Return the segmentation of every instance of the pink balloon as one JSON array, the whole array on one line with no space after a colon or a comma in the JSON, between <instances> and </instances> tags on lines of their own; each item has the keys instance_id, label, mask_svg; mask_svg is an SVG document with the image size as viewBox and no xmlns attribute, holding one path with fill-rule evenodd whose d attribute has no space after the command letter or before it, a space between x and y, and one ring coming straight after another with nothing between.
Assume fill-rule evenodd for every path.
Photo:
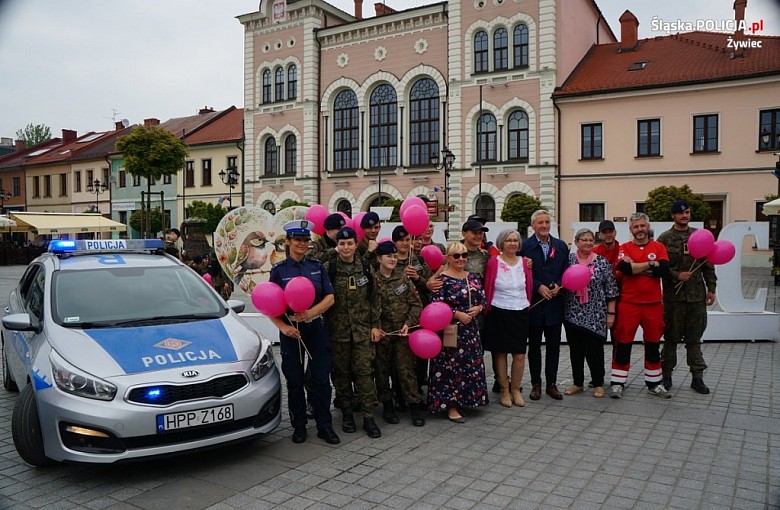
<instances>
[{"instance_id":1,"label":"pink balloon","mask_svg":"<svg viewBox=\"0 0 780 510\"><path fill-rule=\"evenodd\" d=\"M453 315L452 309L444 302L439 301L437 302L433 302L425 306L421 313L419 321L421 327L435 332L443 330L452 321Z\"/></svg>"},{"instance_id":2,"label":"pink balloon","mask_svg":"<svg viewBox=\"0 0 780 510\"><path fill-rule=\"evenodd\" d=\"M413 353L417 356L424 359L431 359L438 355L441 351L442 343L438 335L432 331L424 329L420 329L411 333L409 337L409 345Z\"/></svg>"},{"instance_id":3,"label":"pink balloon","mask_svg":"<svg viewBox=\"0 0 780 510\"><path fill-rule=\"evenodd\" d=\"M326 232L324 225L325 218L329 215L328 209L323 206L318 204L314 204L309 207L305 214L305 218L313 223L314 227L312 230L315 234L322 235Z\"/></svg>"},{"instance_id":4,"label":"pink balloon","mask_svg":"<svg viewBox=\"0 0 780 510\"><path fill-rule=\"evenodd\" d=\"M382 243L388 241L392 242L392 239L389 237L384 237L377 240L377 243L381 244Z\"/></svg>"},{"instance_id":5,"label":"pink balloon","mask_svg":"<svg viewBox=\"0 0 780 510\"><path fill-rule=\"evenodd\" d=\"M285 313L287 306L284 292L278 284L266 281L257 284L252 291L251 298L252 303L259 312L269 317L277 317Z\"/></svg>"},{"instance_id":6,"label":"pink balloon","mask_svg":"<svg viewBox=\"0 0 780 510\"><path fill-rule=\"evenodd\" d=\"M711 264L721 265L729 262L734 258L736 251L735 246L729 241L725 240L721 240L714 243L712 250L707 254L706 258Z\"/></svg>"},{"instance_id":7,"label":"pink balloon","mask_svg":"<svg viewBox=\"0 0 780 510\"><path fill-rule=\"evenodd\" d=\"M363 241L364 235L363 229L360 227L361 219L368 213L361 211L354 215L352 219L352 227L355 231L357 235L357 242L359 243Z\"/></svg>"},{"instance_id":8,"label":"pink balloon","mask_svg":"<svg viewBox=\"0 0 780 510\"><path fill-rule=\"evenodd\" d=\"M427 229L430 219L426 209L418 205L411 205L406 211L402 221L403 225L410 235L415 236L422 235Z\"/></svg>"},{"instance_id":9,"label":"pink balloon","mask_svg":"<svg viewBox=\"0 0 780 510\"><path fill-rule=\"evenodd\" d=\"M340 215L344 218L345 222L344 226L348 227L353 228L353 221L346 213L339 211L336 213Z\"/></svg>"},{"instance_id":10,"label":"pink balloon","mask_svg":"<svg viewBox=\"0 0 780 510\"><path fill-rule=\"evenodd\" d=\"M568 267L564 272L562 278L562 286L566 289L572 291L577 291L585 289L591 281L591 273L589 268L580 264L576 264Z\"/></svg>"},{"instance_id":11,"label":"pink balloon","mask_svg":"<svg viewBox=\"0 0 780 510\"><path fill-rule=\"evenodd\" d=\"M691 256L697 259L707 257L707 256L713 248L715 241L714 235L708 229L699 229L691 234L688 239L688 248Z\"/></svg>"},{"instance_id":12,"label":"pink balloon","mask_svg":"<svg viewBox=\"0 0 780 510\"><path fill-rule=\"evenodd\" d=\"M432 244L423 247L420 253L422 257L426 262L432 271L437 271L444 261L445 257L441 252L439 248Z\"/></svg>"},{"instance_id":13,"label":"pink balloon","mask_svg":"<svg viewBox=\"0 0 780 510\"><path fill-rule=\"evenodd\" d=\"M296 313L302 312L310 308L314 301L315 297L315 289L313 284L307 277L299 276L291 279L287 284L284 290L284 295L286 299L288 307Z\"/></svg>"},{"instance_id":14,"label":"pink balloon","mask_svg":"<svg viewBox=\"0 0 780 510\"><path fill-rule=\"evenodd\" d=\"M425 210L426 208L426 204L424 200L417 196L413 196L405 199L402 203L399 209L399 217L403 220L406 211L412 206L417 205L421 207Z\"/></svg>"},{"instance_id":15,"label":"pink balloon","mask_svg":"<svg viewBox=\"0 0 780 510\"><path fill-rule=\"evenodd\" d=\"M212 277L209 273L205 273L202 277L207 283L212 284Z\"/></svg>"}]
</instances>

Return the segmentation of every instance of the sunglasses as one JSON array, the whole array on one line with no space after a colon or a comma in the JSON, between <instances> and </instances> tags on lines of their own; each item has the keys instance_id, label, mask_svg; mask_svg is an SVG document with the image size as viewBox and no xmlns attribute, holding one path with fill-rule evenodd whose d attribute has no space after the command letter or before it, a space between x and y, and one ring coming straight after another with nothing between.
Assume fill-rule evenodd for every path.
<instances>
[{"instance_id":1,"label":"sunglasses","mask_svg":"<svg viewBox=\"0 0 780 510\"><path fill-rule=\"evenodd\" d=\"M462 253L455 253L451 254L451 257L455 260L457 260L461 258L466 259L468 259L468 253L464 253L466 252Z\"/></svg>"}]
</instances>

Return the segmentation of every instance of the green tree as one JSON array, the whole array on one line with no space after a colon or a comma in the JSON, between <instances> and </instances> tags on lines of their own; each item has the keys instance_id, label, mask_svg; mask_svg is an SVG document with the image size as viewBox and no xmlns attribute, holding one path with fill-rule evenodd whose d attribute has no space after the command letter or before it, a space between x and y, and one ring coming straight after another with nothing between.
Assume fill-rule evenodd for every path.
<instances>
[{"instance_id":1,"label":"green tree","mask_svg":"<svg viewBox=\"0 0 780 510\"><path fill-rule=\"evenodd\" d=\"M382 205L384 207L393 207L393 211L389 220L389 222L401 222L400 215L400 207L403 201L399 199L393 199L389 198L383 200Z\"/></svg>"},{"instance_id":2,"label":"green tree","mask_svg":"<svg viewBox=\"0 0 780 510\"><path fill-rule=\"evenodd\" d=\"M219 204L213 204L198 200L196 200L187 206L187 218L191 219L198 218L206 220L206 224L204 228L211 232L215 231L219 222L228 212L226 208Z\"/></svg>"},{"instance_id":3,"label":"green tree","mask_svg":"<svg viewBox=\"0 0 780 510\"><path fill-rule=\"evenodd\" d=\"M133 130L131 134L117 139L116 150L122 153L126 171L131 175L147 179L148 200L146 209L151 210L151 179L158 180L165 176L177 174L184 166L187 152L187 148L184 142L168 131L158 126L139 126ZM149 229L143 229L142 233L157 231Z\"/></svg>"},{"instance_id":4,"label":"green tree","mask_svg":"<svg viewBox=\"0 0 780 510\"><path fill-rule=\"evenodd\" d=\"M501 220L505 222L517 222L519 232L524 236L531 222L530 219L534 212L543 208L542 204L539 199L525 194L518 194L509 198L505 203L500 216Z\"/></svg>"},{"instance_id":5,"label":"green tree","mask_svg":"<svg viewBox=\"0 0 780 510\"><path fill-rule=\"evenodd\" d=\"M687 184L681 187L671 186L661 186L654 189L649 192L645 203L647 213L651 221L671 221L670 213L671 207L676 200L686 200L689 204L691 208L691 221L702 221L707 218L710 212L710 207L704 200L702 194L695 194Z\"/></svg>"},{"instance_id":6,"label":"green tree","mask_svg":"<svg viewBox=\"0 0 780 510\"><path fill-rule=\"evenodd\" d=\"M290 199L285 199L280 205L280 210L288 207L297 206L302 206L307 207L311 204Z\"/></svg>"},{"instance_id":7,"label":"green tree","mask_svg":"<svg viewBox=\"0 0 780 510\"><path fill-rule=\"evenodd\" d=\"M146 233L145 228L152 228L149 232L151 237L151 232L159 232L163 230L162 219L160 209L161 208L157 207L151 210L151 214L147 219L146 210L137 210L132 213L129 220L129 225L135 230L142 233L142 237L146 238Z\"/></svg>"},{"instance_id":8,"label":"green tree","mask_svg":"<svg viewBox=\"0 0 780 510\"><path fill-rule=\"evenodd\" d=\"M17 130L16 134L16 138L24 141L27 147L32 147L38 145L51 139L51 131L48 126L41 124L34 125L30 122L25 128Z\"/></svg>"}]
</instances>

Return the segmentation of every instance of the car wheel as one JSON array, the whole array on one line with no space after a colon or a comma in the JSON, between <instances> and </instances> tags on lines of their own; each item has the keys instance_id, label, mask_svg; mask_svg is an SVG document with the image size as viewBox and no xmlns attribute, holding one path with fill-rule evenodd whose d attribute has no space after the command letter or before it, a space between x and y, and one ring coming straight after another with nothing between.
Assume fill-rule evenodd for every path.
<instances>
[{"instance_id":1,"label":"car wheel","mask_svg":"<svg viewBox=\"0 0 780 510\"><path fill-rule=\"evenodd\" d=\"M3 380L3 386L5 390L13 392L18 392L18 387L11 377L6 355L5 352L4 345L3 343L2 356Z\"/></svg>"},{"instance_id":2,"label":"car wheel","mask_svg":"<svg viewBox=\"0 0 780 510\"><path fill-rule=\"evenodd\" d=\"M28 384L21 392L12 414L12 433L13 441L17 451L22 459L29 464L36 467L42 467L55 463L45 456L43 441L35 394L32 384Z\"/></svg>"}]
</instances>

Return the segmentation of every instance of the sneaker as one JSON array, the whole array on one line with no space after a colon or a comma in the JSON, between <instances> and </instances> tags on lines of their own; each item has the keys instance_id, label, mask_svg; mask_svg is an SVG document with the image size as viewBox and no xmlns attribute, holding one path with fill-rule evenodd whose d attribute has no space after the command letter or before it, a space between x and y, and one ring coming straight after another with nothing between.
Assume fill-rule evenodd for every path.
<instances>
[{"instance_id":1,"label":"sneaker","mask_svg":"<svg viewBox=\"0 0 780 510\"><path fill-rule=\"evenodd\" d=\"M655 396L662 398L667 399L671 398L671 394L661 383L656 385L648 388L648 392Z\"/></svg>"},{"instance_id":2,"label":"sneaker","mask_svg":"<svg viewBox=\"0 0 780 510\"><path fill-rule=\"evenodd\" d=\"M618 384L614 384L609 387L608 393L611 398L616 399L621 399L623 395L624 387Z\"/></svg>"}]
</instances>

